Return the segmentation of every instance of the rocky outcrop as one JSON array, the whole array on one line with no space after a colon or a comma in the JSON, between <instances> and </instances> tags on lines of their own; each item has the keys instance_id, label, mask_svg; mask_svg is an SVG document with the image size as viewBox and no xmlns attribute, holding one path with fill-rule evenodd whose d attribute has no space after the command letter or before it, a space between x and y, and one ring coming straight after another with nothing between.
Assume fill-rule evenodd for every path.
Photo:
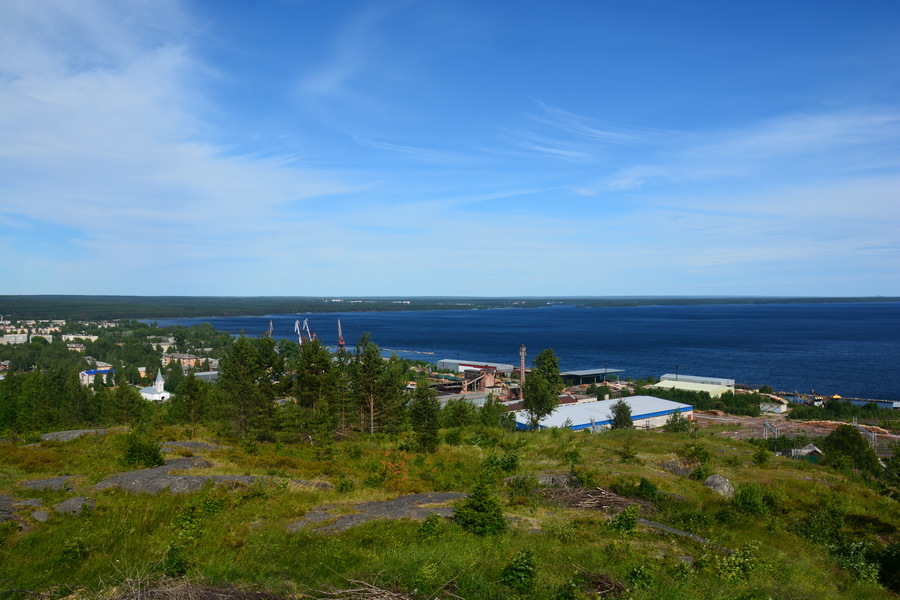
<instances>
[{"instance_id":1,"label":"rocky outcrop","mask_svg":"<svg viewBox=\"0 0 900 600\"><path fill-rule=\"evenodd\" d=\"M45 433L41 435L41 441L55 441L66 442L74 440L87 435L100 435L106 433L106 429L87 429L83 430L73 430Z\"/></svg>"},{"instance_id":2,"label":"rocky outcrop","mask_svg":"<svg viewBox=\"0 0 900 600\"><path fill-rule=\"evenodd\" d=\"M71 489L70 476L60 476L58 477L26 481L20 483L21 486L32 490L67 490Z\"/></svg>"},{"instance_id":3,"label":"rocky outcrop","mask_svg":"<svg viewBox=\"0 0 900 600\"><path fill-rule=\"evenodd\" d=\"M717 474L709 476L704 482L704 485L716 493L727 498L732 498L734 495L734 488L727 478Z\"/></svg>"},{"instance_id":4,"label":"rocky outcrop","mask_svg":"<svg viewBox=\"0 0 900 600\"><path fill-rule=\"evenodd\" d=\"M79 496L70 498L54 506L54 510L58 513L64 513L76 515L80 513L85 507L94 508L95 505L93 501L84 497Z\"/></svg>"},{"instance_id":5,"label":"rocky outcrop","mask_svg":"<svg viewBox=\"0 0 900 600\"><path fill-rule=\"evenodd\" d=\"M98 483L93 487L99 490L115 487L134 493L157 493L167 490L172 493L187 493L200 490L207 482L251 485L258 481L272 479L263 477L232 475L195 475L173 474L172 471L199 468L206 468L213 465L208 461L194 456L169 460L162 466L116 474ZM291 480L293 484L330 490L333 486L328 482L296 480Z\"/></svg>"},{"instance_id":6,"label":"rocky outcrop","mask_svg":"<svg viewBox=\"0 0 900 600\"><path fill-rule=\"evenodd\" d=\"M441 492L437 493L422 493L398 497L392 500L363 502L353 507L360 512L349 515L336 515L331 512L338 507L331 505L324 505L311 510L302 518L288 525L288 531L296 531L311 525L333 520L333 522L315 529L316 532L339 531L373 520L403 519L423 520L432 513L444 517L453 517L454 509L450 506L434 506L466 497L468 494L453 492Z\"/></svg>"}]
</instances>

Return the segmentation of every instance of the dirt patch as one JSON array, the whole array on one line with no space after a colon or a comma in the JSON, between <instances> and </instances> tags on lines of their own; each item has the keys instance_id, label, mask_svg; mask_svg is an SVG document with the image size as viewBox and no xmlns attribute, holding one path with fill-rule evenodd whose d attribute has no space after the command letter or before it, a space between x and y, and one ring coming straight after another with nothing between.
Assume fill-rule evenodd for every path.
<instances>
[{"instance_id":1,"label":"dirt patch","mask_svg":"<svg viewBox=\"0 0 900 600\"><path fill-rule=\"evenodd\" d=\"M636 504L640 506L642 514L648 514L655 511L655 507L651 503L644 500L629 498L601 488L551 487L539 489L537 493L543 497L548 503L567 508L595 510L607 513L616 513L632 505Z\"/></svg>"},{"instance_id":2,"label":"dirt patch","mask_svg":"<svg viewBox=\"0 0 900 600\"><path fill-rule=\"evenodd\" d=\"M130 580L117 587L109 597L113 600L282 600L283 597L266 592L252 590L234 586L206 586L179 580L174 580L166 578L151 582Z\"/></svg>"},{"instance_id":3,"label":"dirt patch","mask_svg":"<svg viewBox=\"0 0 900 600\"><path fill-rule=\"evenodd\" d=\"M720 432L715 435L735 439L765 438L764 422L768 421L776 428L781 436L795 437L799 435L814 436L827 436L832 430L826 427L818 426L816 422L810 422L792 421L784 415L771 415L764 417L753 417L726 415L720 411L710 411L702 413L695 411L694 415L697 423L702 427L713 425L732 425L741 426L738 430Z\"/></svg>"}]
</instances>

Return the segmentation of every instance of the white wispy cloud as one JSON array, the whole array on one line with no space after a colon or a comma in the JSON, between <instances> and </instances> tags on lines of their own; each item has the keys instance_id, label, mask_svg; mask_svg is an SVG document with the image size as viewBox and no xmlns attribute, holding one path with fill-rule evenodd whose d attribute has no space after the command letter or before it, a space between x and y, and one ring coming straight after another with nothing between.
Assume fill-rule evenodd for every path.
<instances>
[{"instance_id":1,"label":"white wispy cloud","mask_svg":"<svg viewBox=\"0 0 900 600\"><path fill-rule=\"evenodd\" d=\"M207 106L203 84L208 68L193 54L188 33L193 28L177 2L139 2L120 4L87 1L46 3L11 2L4 10L2 55L13 57L3 63L0 81L0 167L2 171L0 220L27 223L28 236L41 235L41 229L65 227L75 247L83 249L79 260L61 269L42 265L49 273L56 272L62 284L85 277L99 266L115 271L163 265L176 254L199 266L204 261L239 255L253 259L256 243L271 231L270 223L284 205L352 189L329 174L304 170L287 159L239 155L205 140ZM9 229L3 240L15 269L29 268L22 238L11 239Z\"/></svg>"}]
</instances>

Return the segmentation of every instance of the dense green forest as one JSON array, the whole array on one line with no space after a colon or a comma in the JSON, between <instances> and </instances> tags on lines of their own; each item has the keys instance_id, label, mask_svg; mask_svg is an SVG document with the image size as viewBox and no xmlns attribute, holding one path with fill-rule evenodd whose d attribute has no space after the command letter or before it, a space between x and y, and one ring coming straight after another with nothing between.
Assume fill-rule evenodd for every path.
<instances>
[{"instance_id":1,"label":"dense green forest","mask_svg":"<svg viewBox=\"0 0 900 600\"><path fill-rule=\"evenodd\" d=\"M341 302L334 302L332 297L306 297L120 296L58 295L2 295L0 299L0 314L22 319L67 319L90 320L131 318L140 319L333 312L433 310L513 307L523 308L562 304L590 307L609 307L663 305L800 303L869 302L897 302L900 298L878 297L662 297L551 297L495 298L461 297L343 297Z\"/></svg>"}]
</instances>

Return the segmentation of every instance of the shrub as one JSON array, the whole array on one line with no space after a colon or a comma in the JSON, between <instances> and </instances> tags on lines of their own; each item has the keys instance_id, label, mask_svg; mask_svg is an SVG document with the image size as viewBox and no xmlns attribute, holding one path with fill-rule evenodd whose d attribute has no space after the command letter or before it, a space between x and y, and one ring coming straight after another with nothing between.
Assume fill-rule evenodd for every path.
<instances>
[{"instance_id":1,"label":"shrub","mask_svg":"<svg viewBox=\"0 0 900 600\"><path fill-rule=\"evenodd\" d=\"M719 577L727 581L746 580L759 563L758 556L759 546L754 542L748 542L740 549L731 554L721 555L717 555L712 564L713 569Z\"/></svg>"},{"instance_id":2,"label":"shrub","mask_svg":"<svg viewBox=\"0 0 900 600\"><path fill-rule=\"evenodd\" d=\"M573 485L585 488L596 488L600 487L600 481L601 481L599 472L594 469L582 466L571 468L570 477Z\"/></svg>"},{"instance_id":3,"label":"shrub","mask_svg":"<svg viewBox=\"0 0 900 600\"><path fill-rule=\"evenodd\" d=\"M519 552L513 560L502 569L500 578L501 582L506 586L524 594L532 590L536 581L537 571L535 559L533 551L528 548Z\"/></svg>"},{"instance_id":4,"label":"shrub","mask_svg":"<svg viewBox=\"0 0 900 600\"><path fill-rule=\"evenodd\" d=\"M872 583L877 582L879 575L879 569L878 558L873 551L870 543L858 541L835 544L829 547L830 552L839 566L847 571L858 581Z\"/></svg>"},{"instance_id":5,"label":"shrub","mask_svg":"<svg viewBox=\"0 0 900 600\"><path fill-rule=\"evenodd\" d=\"M665 432L672 433L685 433L690 431L690 421L680 412L673 412L662 428Z\"/></svg>"},{"instance_id":6,"label":"shrub","mask_svg":"<svg viewBox=\"0 0 900 600\"><path fill-rule=\"evenodd\" d=\"M758 515L763 515L767 512L767 508L764 498L762 489L758 483L748 483L737 487L735 492L733 503L738 510L747 514Z\"/></svg>"},{"instance_id":7,"label":"shrub","mask_svg":"<svg viewBox=\"0 0 900 600\"><path fill-rule=\"evenodd\" d=\"M482 464L482 468L487 472L494 472L498 471L507 474L515 472L519 464L519 453L515 450L511 450L503 454L492 454L485 458Z\"/></svg>"},{"instance_id":8,"label":"shrub","mask_svg":"<svg viewBox=\"0 0 900 600\"><path fill-rule=\"evenodd\" d=\"M462 437L461 432L458 428L454 428L447 431L444 435L444 441L447 445L454 446L459 446L462 442Z\"/></svg>"},{"instance_id":9,"label":"shrub","mask_svg":"<svg viewBox=\"0 0 900 600\"><path fill-rule=\"evenodd\" d=\"M651 501L655 501L660 499L662 494L656 484L647 479L642 477L637 484L624 480L617 481L612 487L613 491L621 495L635 498L639 498Z\"/></svg>"},{"instance_id":10,"label":"shrub","mask_svg":"<svg viewBox=\"0 0 900 600\"><path fill-rule=\"evenodd\" d=\"M335 488L338 492L347 493L353 490L355 486L354 480L344 475L340 475L336 483Z\"/></svg>"},{"instance_id":11,"label":"shrub","mask_svg":"<svg viewBox=\"0 0 900 600\"><path fill-rule=\"evenodd\" d=\"M607 528L611 531L624 534L632 531L636 528L640 509L639 505L634 504L627 507L614 516L611 520L607 522Z\"/></svg>"},{"instance_id":12,"label":"shrub","mask_svg":"<svg viewBox=\"0 0 900 600\"><path fill-rule=\"evenodd\" d=\"M894 543L885 547L877 554L876 558L879 564L879 571L878 578L880 583L896 593L900 593L900 543Z\"/></svg>"},{"instance_id":13,"label":"shrub","mask_svg":"<svg viewBox=\"0 0 900 600\"><path fill-rule=\"evenodd\" d=\"M626 463L636 459L637 458L637 454L635 446L631 436L629 435L625 440L623 444L620 448L614 450L619 457L622 463Z\"/></svg>"},{"instance_id":14,"label":"shrub","mask_svg":"<svg viewBox=\"0 0 900 600\"><path fill-rule=\"evenodd\" d=\"M643 565L638 565L630 570L625 577L625 580L636 589L647 589L653 582L653 577L649 569Z\"/></svg>"},{"instance_id":15,"label":"shrub","mask_svg":"<svg viewBox=\"0 0 900 600\"><path fill-rule=\"evenodd\" d=\"M452 520L458 524L466 531L480 536L501 534L507 530L507 524L499 503L491 494L487 484L483 482L476 485L471 495L464 500L456 509Z\"/></svg>"},{"instance_id":16,"label":"shrub","mask_svg":"<svg viewBox=\"0 0 900 600\"><path fill-rule=\"evenodd\" d=\"M165 556L162 563L162 569L165 575L172 577L176 577L184 575L187 571L189 564L180 546L168 546Z\"/></svg>"},{"instance_id":17,"label":"shrub","mask_svg":"<svg viewBox=\"0 0 900 600\"><path fill-rule=\"evenodd\" d=\"M514 501L521 503L534 499L536 490L540 487L540 481L533 475L521 475L511 479L508 484L510 495Z\"/></svg>"},{"instance_id":18,"label":"shrub","mask_svg":"<svg viewBox=\"0 0 900 600\"><path fill-rule=\"evenodd\" d=\"M428 515L418 530L418 535L423 538L431 538L436 537L440 534L442 527L442 522L440 517L436 514L433 513Z\"/></svg>"},{"instance_id":19,"label":"shrub","mask_svg":"<svg viewBox=\"0 0 900 600\"><path fill-rule=\"evenodd\" d=\"M124 465L146 467L156 467L164 464L164 460L158 443L153 441L147 432L140 428L135 428L128 435L126 439L125 449L123 459Z\"/></svg>"},{"instance_id":20,"label":"shrub","mask_svg":"<svg viewBox=\"0 0 900 600\"><path fill-rule=\"evenodd\" d=\"M755 450L752 460L758 466L762 467L768 464L770 458L770 454L768 450L764 447L760 447Z\"/></svg>"},{"instance_id":21,"label":"shrub","mask_svg":"<svg viewBox=\"0 0 900 600\"><path fill-rule=\"evenodd\" d=\"M838 540L841 529L844 525L846 517L846 510L830 502L809 516L793 524L792 528L796 533L810 541L817 543L832 543Z\"/></svg>"}]
</instances>

